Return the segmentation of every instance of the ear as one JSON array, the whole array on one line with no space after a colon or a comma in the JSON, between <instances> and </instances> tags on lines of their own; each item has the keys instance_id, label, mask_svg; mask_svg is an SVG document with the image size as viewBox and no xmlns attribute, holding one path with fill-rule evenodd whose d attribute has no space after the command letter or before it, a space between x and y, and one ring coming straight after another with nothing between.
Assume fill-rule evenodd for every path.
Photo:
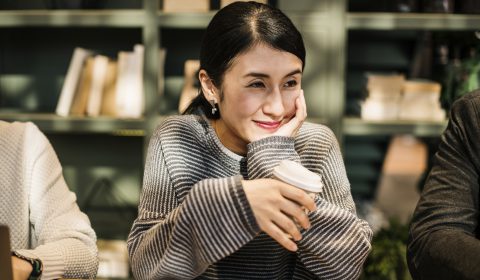
<instances>
[{"instance_id":1,"label":"ear","mask_svg":"<svg viewBox=\"0 0 480 280\"><path fill-rule=\"evenodd\" d=\"M218 90L217 89L210 78L207 73L203 68L199 72L199 80L201 85L202 91L203 94L206 100L210 100L215 99L215 103L216 103Z\"/></svg>"}]
</instances>

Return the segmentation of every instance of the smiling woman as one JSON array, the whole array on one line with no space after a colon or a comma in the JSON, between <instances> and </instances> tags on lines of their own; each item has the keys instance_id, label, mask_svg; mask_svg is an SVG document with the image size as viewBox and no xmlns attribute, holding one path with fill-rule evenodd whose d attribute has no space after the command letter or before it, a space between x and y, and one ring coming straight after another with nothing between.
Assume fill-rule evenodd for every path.
<instances>
[{"instance_id":1,"label":"smiling woman","mask_svg":"<svg viewBox=\"0 0 480 280\"><path fill-rule=\"evenodd\" d=\"M214 16L207 29L201 48L199 79L202 90L183 115L170 117L156 129L150 143L138 216L132 228L128 242L129 253L134 275L139 279L277 279L357 279L370 248L371 231L366 222L357 218L344 165L335 136L326 126L304 122L307 115L301 82L305 59L305 49L301 35L291 22L281 11L270 6L253 2L237 2L223 8ZM273 178L272 171L283 159L295 161L322 177L323 191L313 198L302 190Z\"/></svg>"},{"instance_id":2,"label":"smiling woman","mask_svg":"<svg viewBox=\"0 0 480 280\"><path fill-rule=\"evenodd\" d=\"M258 44L238 56L231 64L223 78L222 89L215 86L204 69L200 70L200 79L204 99L220 100L216 105L219 112L228 112L211 121L220 140L225 147L238 154L245 155L247 144L269 136L291 136L294 129L299 128L306 115L306 109L301 88L302 61L296 56L288 52L276 50L264 44Z\"/></svg>"}]
</instances>

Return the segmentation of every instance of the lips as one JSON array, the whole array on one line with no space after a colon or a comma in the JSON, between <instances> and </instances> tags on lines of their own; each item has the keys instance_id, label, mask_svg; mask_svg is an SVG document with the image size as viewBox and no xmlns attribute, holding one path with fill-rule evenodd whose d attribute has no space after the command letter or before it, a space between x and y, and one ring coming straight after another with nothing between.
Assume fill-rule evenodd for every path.
<instances>
[{"instance_id":1,"label":"lips","mask_svg":"<svg viewBox=\"0 0 480 280\"><path fill-rule=\"evenodd\" d=\"M280 127L281 123L281 121L254 121L256 125L264 129L270 130L274 130Z\"/></svg>"}]
</instances>

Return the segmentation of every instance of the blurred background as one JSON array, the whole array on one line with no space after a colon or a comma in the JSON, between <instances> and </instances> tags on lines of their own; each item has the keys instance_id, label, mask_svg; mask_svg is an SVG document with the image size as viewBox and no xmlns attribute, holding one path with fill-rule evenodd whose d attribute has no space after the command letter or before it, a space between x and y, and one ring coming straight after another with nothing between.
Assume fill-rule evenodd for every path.
<instances>
[{"instance_id":1,"label":"blurred background","mask_svg":"<svg viewBox=\"0 0 480 280\"><path fill-rule=\"evenodd\" d=\"M32 121L48 136L60 159L68 185L77 195L80 208L87 213L98 236L101 260L99 278L130 279L124 241L136 216L143 174L143 166L149 139L153 130L166 116L177 113L196 93L195 73L197 69L200 44L205 28L217 9L233 1L215 0L68 0L1 0L0 5L0 119L8 121ZM471 90L478 88L480 65L478 51L480 31L480 2L473 0L275 0L262 2L279 7L289 16L302 33L307 49L307 59L303 82L310 121L326 124L334 131L341 146L358 214L370 223L375 232L372 252L365 265L362 279L410 279L405 260L405 246L409 221L438 145L439 137L447 125L449 109L454 100ZM133 85L127 92L116 85Z\"/></svg>"}]
</instances>

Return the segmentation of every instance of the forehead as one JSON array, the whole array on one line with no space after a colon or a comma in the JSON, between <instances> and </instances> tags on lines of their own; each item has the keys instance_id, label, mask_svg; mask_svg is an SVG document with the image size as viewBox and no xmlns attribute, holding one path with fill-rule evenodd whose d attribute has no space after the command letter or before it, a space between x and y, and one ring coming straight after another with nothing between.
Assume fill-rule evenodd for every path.
<instances>
[{"instance_id":1,"label":"forehead","mask_svg":"<svg viewBox=\"0 0 480 280\"><path fill-rule=\"evenodd\" d=\"M302 70L302 62L298 57L291 53L279 50L263 44L258 44L249 49L245 52L238 55L233 61L227 72L244 73L252 72L269 74L270 75L280 75L288 73L298 69Z\"/></svg>"}]
</instances>

